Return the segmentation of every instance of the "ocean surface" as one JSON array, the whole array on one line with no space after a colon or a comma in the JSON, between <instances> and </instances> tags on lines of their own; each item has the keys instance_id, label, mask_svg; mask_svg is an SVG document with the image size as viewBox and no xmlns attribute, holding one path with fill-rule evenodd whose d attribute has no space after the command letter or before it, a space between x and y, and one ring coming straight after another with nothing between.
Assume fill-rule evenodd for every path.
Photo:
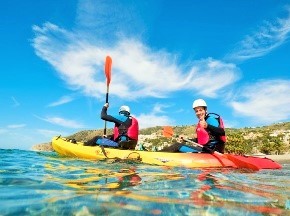
<instances>
[{"instance_id":1,"label":"ocean surface","mask_svg":"<svg viewBox=\"0 0 290 216\"><path fill-rule=\"evenodd\" d=\"M72 215L80 216L95 215L141 215L233 215L237 216L252 215L290 215L290 163L284 163L282 170L265 170L254 172L250 170L228 169L200 169L172 168L142 164L130 161L120 161L110 160L102 161L82 160L62 157L53 152L42 152L0 149L0 215L47 215L51 216Z\"/></svg>"}]
</instances>

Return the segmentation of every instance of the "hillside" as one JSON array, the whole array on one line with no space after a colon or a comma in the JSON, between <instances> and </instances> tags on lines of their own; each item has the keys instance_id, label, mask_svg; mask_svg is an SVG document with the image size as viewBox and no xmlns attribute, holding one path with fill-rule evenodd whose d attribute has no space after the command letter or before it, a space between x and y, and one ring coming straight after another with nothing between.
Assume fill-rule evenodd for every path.
<instances>
[{"instance_id":1,"label":"hillside","mask_svg":"<svg viewBox=\"0 0 290 216\"><path fill-rule=\"evenodd\" d=\"M273 125L251 128L242 128L238 129L232 128L226 128L227 140L226 148L226 152L232 153L243 154L257 154L261 153L269 155L270 154L289 154L290 138L290 122L283 122L285 123L271 124ZM151 149L155 148L159 149L166 145L176 142L175 138L165 138L163 135L163 127L159 126L139 130L140 131L139 142L140 145L142 143L147 149ZM88 140L97 135L103 135L103 129L99 129L97 130L88 130L80 131L72 135L68 136L68 138L73 139L80 141L84 141ZM184 135L192 138L193 133L195 130L195 125L186 125L184 126L174 126L173 128L175 135ZM43 150L43 145L41 144L33 147L33 149L38 150ZM107 129L107 134L111 134L113 129ZM44 149L51 149L51 146L47 147Z\"/></svg>"},{"instance_id":2,"label":"hillside","mask_svg":"<svg viewBox=\"0 0 290 216\"><path fill-rule=\"evenodd\" d=\"M226 128L227 139L226 150L228 152L240 154L255 154L259 153L270 154L284 154L289 153L290 129L290 122L283 122L285 123L271 124L273 125L251 128L242 128L238 129L232 128ZM175 139L170 139L163 137L163 127L158 126L156 127L152 127L140 130L140 134L139 143L143 143L146 148L150 149L154 146L160 148L165 145L167 145L176 141ZM67 138L73 138L80 141L85 141L97 135L103 135L103 128L98 130L91 130L81 131L74 134ZM187 125L183 126L175 126L173 127L175 135L183 135L191 137L195 129L195 125ZM112 134L112 129L107 130L107 134Z\"/></svg>"}]
</instances>

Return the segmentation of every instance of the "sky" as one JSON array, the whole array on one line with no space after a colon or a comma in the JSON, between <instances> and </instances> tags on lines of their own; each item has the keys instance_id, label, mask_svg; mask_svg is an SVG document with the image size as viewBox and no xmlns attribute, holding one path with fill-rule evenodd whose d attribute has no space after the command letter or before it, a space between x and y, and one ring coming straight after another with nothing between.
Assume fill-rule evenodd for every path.
<instances>
[{"instance_id":1,"label":"sky","mask_svg":"<svg viewBox=\"0 0 290 216\"><path fill-rule=\"evenodd\" d=\"M197 124L197 120L192 108L192 103L195 99L202 98L208 103L208 111L220 114L228 128L257 127L290 120L290 1L262 0L253 1L247 0L225 0L221 1L211 0L200 1L194 0L149 0L145 1L127 0L33 0L27 1L15 0L1 2L0 13L1 42L0 79L0 148L29 150L33 145L51 141L52 137L58 135L67 136L82 130L100 129L104 128L104 121L100 119L100 112L105 102L106 82L104 71L105 58L109 55L112 59L112 75L109 87L109 114L117 115L120 105L128 105L131 109L131 114L138 119L140 128L169 125L176 126ZM108 123L106 128L112 128L114 124Z\"/></svg>"}]
</instances>

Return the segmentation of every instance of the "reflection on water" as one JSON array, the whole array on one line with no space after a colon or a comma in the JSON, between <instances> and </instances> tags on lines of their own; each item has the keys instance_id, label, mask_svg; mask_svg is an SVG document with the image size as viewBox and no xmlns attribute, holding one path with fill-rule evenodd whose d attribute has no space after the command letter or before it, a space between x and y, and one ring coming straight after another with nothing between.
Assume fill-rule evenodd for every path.
<instances>
[{"instance_id":1,"label":"reflection on water","mask_svg":"<svg viewBox=\"0 0 290 216\"><path fill-rule=\"evenodd\" d=\"M290 164L283 164L283 170L263 170L255 173L249 170L219 169L198 169L172 168L157 166L151 166L129 161L100 161L82 160L60 157L55 153L40 153L28 151L12 150L0 150L1 159L0 182L0 215L124 215L232 215L290 215L290 179Z\"/></svg>"}]
</instances>

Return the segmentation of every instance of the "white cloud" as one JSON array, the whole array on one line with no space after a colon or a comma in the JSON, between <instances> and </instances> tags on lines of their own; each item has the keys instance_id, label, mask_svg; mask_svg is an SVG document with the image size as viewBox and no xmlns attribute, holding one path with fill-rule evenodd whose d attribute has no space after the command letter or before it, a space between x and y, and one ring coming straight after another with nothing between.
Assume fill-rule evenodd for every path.
<instances>
[{"instance_id":1,"label":"white cloud","mask_svg":"<svg viewBox=\"0 0 290 216\"><path fill-rule=\"evenodd\" d=\"M67 132L59 131L52 130L42 129L37 129L37 132L43 136L49 139L51 139L53 136L68 134Z\"/></svg>"},{"instance_id":2,"label":"white cloud","mask_svg":"<svg viewBox=\"0 0 290 216\"><path fill-rule=\"evenodd\" d=\"M78 122L74 120L70 120L59 117L49 117L43 118L35 115L36 118L37 116L37 118L50 123L53 124L62 126L68 128L84 128L85 126L83 124L79 123Z\"/></svg>"},{"instance_id":3,"label":"white cloud","mask_svg":"<svg viewBox=\"0 0 290 216\"><path fill-rule=\"evenodd\" d=\"M61 97L58 101L53 102L48 105L48 107L53 107L65 104L70 102L74 100L74 98L70 96L65 96Z\"/></svg>"},{"instance_id":4,"label":"white cloud","mask_svg":"<svg viewBox=\"0 0 290 216\"><path fill-rule=\"evenodd\" d=\"M11 125L8 125L7 128L15 129L16 128L22 128L26 126L26 124L15 124Z\"/></svg>"},{"instance_id":5,"label":"white cloud","mask_svg":"<svg viewBox=\"0 0 290 216\"><path fill-rule=\"evenodd\" d=\"M239 124L239 122L235 120L229 121L227 119L223 119L223 121L225 128L236 128Z\"/></svg>"},{"instance_id":6,"label":"white cloud","mask_svg":"<svg viewBox=\"0 0 290 216\"><path fill-rule=\"evenodd\" d=\"M142 114L136 117L138 119L139 123L139 127L141 128L145 128L157 126L172 125L174 125L174 121L169 118L168 116L155 114Z\"/></svg>"},{"instance_id":7,"label":"white cloud","mask_svg":"<svg viewBox=\"0 0 290 216\"><path fill-rule=\"evenodd\" d=\"M144 10L149 5L142 1L132 3L133 2L119 1L114 1L112 5L112 1L94 0L83 0L78 2L78 5L76 13L76 25L81 34L93 34L95 38L101 39L104 41L114 38L119 34L131 35L133 31L135 33L144 31L145 26L144 25L143 19L140 19L140 14L138 10L135 6L137 5Z\"/></svg>"},{"instance_id":8,"label":"white cloud","mask_svg":"<svg viewBox=\"0 0 290 216\"><path fill-rule=\"evenodd\" d=\"M267 81L261 81L255 84L250 85L244 87L241 91L240 95L236 95L237 99L233 100L230 104L235 111L240 114L246 116L253 118L255 122L266 123L273 123L279 121L284 121L289 120L290 116L290 99L289 95L290 89L290 80L269 80Z\"/></svg>"},{"instance_id":9,"label":"white cloud","mask_svg":"<svg viewBox=\"0 0 290 216\"><path fill-rule=\"evenodd\" d=\"M6 129L0 128L0 134L7 134L8 132L8 130Z\"/></svg>"},{"instance_id":10,"label":"white cloud","mask_svg":"<svg viewBox=\"0 0 290 216\"><path fill-rule=\"evenodd\" d=\"M145 128L157 126L174 125L175 123L174 121L167 116L166 115L162 115L159 113L163 113L165 112L161 109L169 106L165 105L157 104L155 104L151 113L146 114L142 114L135 117L138 119L140 128Z\"/></svg>"},{"instance_id":11,"label":"white cloud","mask_svg":"<svg viewBox=\"0 0 290 216\"><path fill-rule=\"evenodd\" d=\"M158 104L155 104L153 108L152 113L163 113L166 112L162 109L165 108L169 107L169 105L162 104L156 103Z\"/></svg>"},{"instance_id":12,"label":"white cloud","mask_svg":"<svg viewBox=\"0 0 290 216\"><path fill-rule=\"evenodd\" d=\"M17 107L21 105L20 104L16 99L16 98L12 96L11 98L13 102L13 107Z\"/></svg>"},{"instance_id":13,"label":"white cloud","mask_svg":"<svg viewBox=\"0 0 290 216\"><path fill-rule=\"evenodd\" d=\"M258 28L259 30L251 35L249 35L242 41L237 45L238 49L228 56L227 58L234 60L245 60L262 56L267 54L284 43L289 38L290 28L290 10L288 7L288 12L287 17L278 19L272 22L266 22L262 27Z\"/></svg>"},{"instance_id":14,"label":"white cloud","mask_svg":"<svg viewBox=\"0 0 290 216\"><path fill-rule=\"evenodd\" d=\"M238 79L238 69L232 64L227 64L210 58L203 60L192 62L192 68L183 71L184 65L177 64L175 55L161 51L154 51L147 47L139 41L132 39L120 39L114 46L110 44L107 47L104 43L98 42L92 44L83 41L75 35L50 23L45 23L43 27L34 26L34 30L36 35L33 42L37 55L50 63L54 67L61 77L71 88L80 90L87 95L96 97L101 99L106 91L104 71L104 62L105 56L109 53L113 60L112 69L112 78L110 88L110 94L115 95L123 99L135 99L145 97L165 97L171 92L183 90L190 90L209 97L216 97L216 93L234 82Z\"/></svg>"},{"instance_id":15,"label":"white cloud","mask_svg":"<svg viewBox=\"0 0 290 216\"><path fill-rule=\"evenodd\" d=\"M231 84L238 80L240 76L240 72L236 65L230 63L226 63L209 58L198 61L194 61L194 66L191 70L192 78L188 84L197 91L202 95L209 97L216 97L218 92Z\"/></svg>"}]
</instances>

